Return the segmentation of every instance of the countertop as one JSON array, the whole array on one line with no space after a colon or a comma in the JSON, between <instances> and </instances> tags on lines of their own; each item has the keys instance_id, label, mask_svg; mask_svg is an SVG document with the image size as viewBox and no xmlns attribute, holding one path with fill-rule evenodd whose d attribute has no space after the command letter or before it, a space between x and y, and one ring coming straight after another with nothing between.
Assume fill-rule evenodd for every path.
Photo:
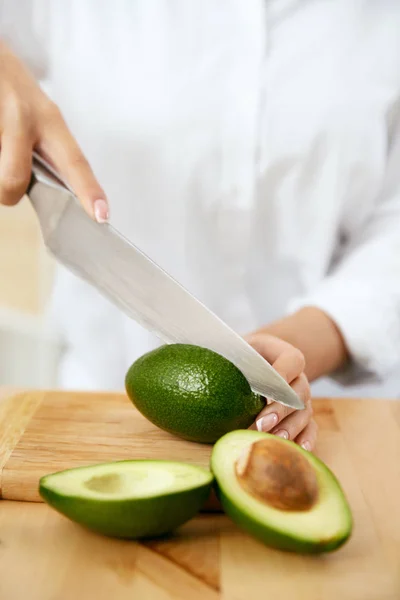
<instances>
[{"instance_id":1,"label":"countertop","mask_svg":"<svg viewBox=\"0 0 400 600\"><path fill-rule=\"evenodd\" d=\"M329 455L329 464L341 482L352 508L354 519L354 532L349 542L335 553L318 557L294 555L269 549L242 532L226 516L218 514L202 515L188 523L173 536L162 541L139 543L107 539L85 530L42 504L25 502L0 501L0 599L5 600L159 600L173 599L192 600L245 600L263 598L304 600L400 600L400 402L384 400L340 399L315 399L315 413L320 426L320 437L316 453L324 458Z\"/></svg>"}]
</instances>

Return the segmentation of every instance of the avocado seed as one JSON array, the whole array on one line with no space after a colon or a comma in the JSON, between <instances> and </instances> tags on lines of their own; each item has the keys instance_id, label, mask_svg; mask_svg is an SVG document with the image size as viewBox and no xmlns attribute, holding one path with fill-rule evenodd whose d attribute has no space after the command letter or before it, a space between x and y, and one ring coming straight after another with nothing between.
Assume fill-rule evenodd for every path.
<instances>
[{"instance_id":1,"label":"avocado seed","mask_svg":"<svg viewBox=\"0 0 400 600\"><path fill-rule=\"evenodd\" d=\"M293 446L282 440L271 438L260 440L249 446L236 462L236 475L240 484L245 491L262 502L267 504L274 508L286 511L306 511L312 508L318 497L318 484L315 472L309 461Z\"/></svg>"}]
</instances>

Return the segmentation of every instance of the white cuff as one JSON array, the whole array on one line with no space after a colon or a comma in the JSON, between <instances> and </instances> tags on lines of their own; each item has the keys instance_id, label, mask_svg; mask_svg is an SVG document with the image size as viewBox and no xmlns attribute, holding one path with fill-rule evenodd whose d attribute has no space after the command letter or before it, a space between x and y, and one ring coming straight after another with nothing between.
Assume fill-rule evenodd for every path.
<instances>
[{"instance_id":1,"label":"white cuff","mask_svg":"<svg viewBox=\"0 0 400 600\"><path fill-rule=\"evenodd\" d=\"M336 324L343 336L352 360L347 367L330 376L341 384L350 385L368 381L382 381L400 362L400 319L396 299L384 289L379 289L379 284L374 285L369 282L340 280L333 277L326 279L313 291L303 297L294 299L288 306L288 311L292 313L307 306L315 306L327 314Z\"/></svg>"}]
</instances>

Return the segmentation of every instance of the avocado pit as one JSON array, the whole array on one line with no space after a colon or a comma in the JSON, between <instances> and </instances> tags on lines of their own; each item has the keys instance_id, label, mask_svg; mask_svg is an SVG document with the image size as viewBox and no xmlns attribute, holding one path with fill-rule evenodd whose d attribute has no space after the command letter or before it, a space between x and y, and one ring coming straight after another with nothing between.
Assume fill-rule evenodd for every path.
<instances>
[{"instance_id":1,"label":"avocado pit","mask_svg":"<svg viewBox=\"0 0 400 600\"><path fill-rule=\"evenodd\" d=\"M274 508L285 511L308 511L314 506L318 498L318 481L313 467L297 448L281 440L272 437L268 439L259 440L248 446L236 462L235 469L237 479L242 488L252 496Z\"/></svg>"}]
</instances>

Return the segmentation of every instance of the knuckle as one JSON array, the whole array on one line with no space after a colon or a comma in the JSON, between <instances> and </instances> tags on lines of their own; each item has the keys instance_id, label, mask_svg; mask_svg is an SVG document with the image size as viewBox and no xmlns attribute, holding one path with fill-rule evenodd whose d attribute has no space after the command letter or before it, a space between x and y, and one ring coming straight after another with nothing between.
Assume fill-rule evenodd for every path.
<instances>
[{"instance_id":1,"label":"knuckle","mask_svg":"<svg viewBox=\"0 0 400 600\"><path fill-rule=\"evenodd\" d=\"M282 410L278 411L278 415L280 418L280 420L282 420L294 412L294 409L291 408L286 406L280 405Z\"/></svg>"},{"instance_id":2,"label":"knuckle","mask_svg":"<svg viewBox=\"0 0 400 600\"><path fill-rule=\"evenodd\" d=\"M306 403L305 409L302 411L304 415L304 419L308 422L310 422L313 416L313 410L310 403Z\"/></svg>"},{"instance_id":3,"label":"knuckle","mask_svg":"<svg viewBox=\"0 0 400 600\"><path fill-rule=\"evenodd\" d=\"M58 124L60 121L63 122L63 118L60 110L56 103L46 98L43 102L40 108L40 116L44 121L46 125Z\"/></svg>"},{"instance_id":4,"label":"knuckle","mask_svg":"<svg viewBox=\"0 0 400 600\"><path fill-rule=\"evenodd\" d=\"M5 126L12 131L19 133L25 133L31 129L31 111L30 104L25 99L21 99L18 95L13 92L9 94L5 112L3 116L5 122Z\"/></svg>"},{"instance_id":5,"label":"knuckle","mask_svg":"<svg viewBox=\"0 0 400 600\"><path fill-rule=\"evenodd\" d=\"M15 113L21 114L25 112L29 106L29 104L26 100L26 98L22 97L20 92L13 88L10 88L6 93L5 100L5 104L8 111L15 111Z\"/></svg>"},{"instance_id":6,"label":"knuckle","mask_svg":"<svg viewBox=\"0 0 400 600\"><path fill-rule=\"evenodd\" d=\"M303 392L305 401L310 407L311 409L311 390L310 385L306 377L303 384Z\"/></svg>"},{"instance_id":7,"label":"knuckle","mask_svg":"<svg viewBox=\"0 0 400 600\"><path fill-rule=\"evenodd\" d=\"M311 390L310 385L308 379L303 372L298 378L295 386L295 390L305 403L307 412L311 409Z\"/></svg>"},{"instance_id":8,"label":"knuckle","mask_svg":"<svg viewBox=\"0 0 400 600\"><path fill-rule=\"evenodd\" d=\"M303 371L299 376L299 380L303 388L310 390L310 385L307 377L305 373Z\"/></svg>"},{"instance_id":9,"label":"knuckle","mask_svg":"<svg viewBox=\"0 0 400 600\"><path fill-rule=\"evenodd\" d=\"M21 104L21 96L14 87L11 86L7 87L6 86L4 99L5 103L5 107L7 111L18 110Z\"/></svg>"},{"instance_id":10,"label":"knuckle","mask_svg":"<svg viewBox=\"0 0 400 600\"><path fill-rule=\"evenodd\" d=\"M89 164L86 158L79 149L75 149L70 152L69 157L69 161L71 166L76 169L87 169L89 168Z\"/></svg>"},{"instance_id":11,"label":"knuckle","mask_svg":"<svg viewBox=\"0 0 400 600\"><path fill-rule=\"evenodd\" d=\"M303 372L305 368L305 358L303 354L299 349L295 348L293 348L293 352L292 357L293 355L293 360L295 361L298 368L299 372Z\"/></svg>"}]
</instances>

